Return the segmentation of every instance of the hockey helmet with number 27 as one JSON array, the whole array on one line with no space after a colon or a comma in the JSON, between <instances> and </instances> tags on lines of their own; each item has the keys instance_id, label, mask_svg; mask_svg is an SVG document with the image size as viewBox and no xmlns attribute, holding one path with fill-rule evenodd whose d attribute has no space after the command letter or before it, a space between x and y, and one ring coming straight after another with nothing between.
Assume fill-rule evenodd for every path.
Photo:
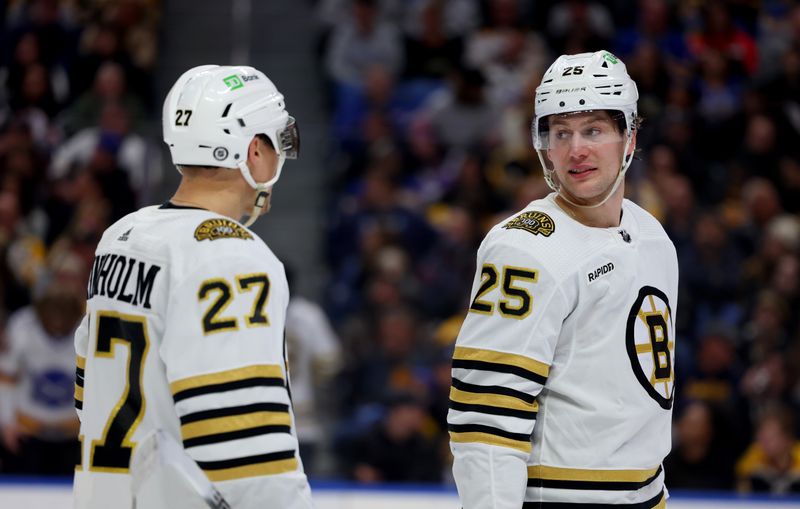
<instances>
[{"instance_id":1,"label":"hockey helmet with number 27","mask_svg":"<svg viewBox=\"0 0 800 509\"><path fill-rule=\"evenodd\" d=\"M598 110L606 110L623 116L626 134L625 153L618 177L610 196L622 180L632 160L632 154L627 154L637 123L637 109L638 93L636 85L629 75L624 63L608 51L599 51L592 53L586 53L560 56L547 70L535 94L535 116L532 127L533 143L543 167L547 183L553 190L558 191L559 186L554 178L554 169L547 162L544 153L548 148L549 116Z\"/></svg>"},{"instance_id":2,"label":"hockey helmet with number 27","mask_svg":"<svg viewBox=\"0 0 800 509\"><path fill-rule=\"evenodd\" d=\"M249 66L227 66L205 65L190 69L178 79L165 99L162 120L164 141L169 147L175 166L209 166L239 169L249 185L261 193L273 186L280 177L282 167L286 159L297 159L299 152L299 134L295 120L285 109L284 97L263 73ZM247 165L248 147L254 136L260 134L267 135L280 158L275 176L267 182L255 182Z\"/></svg>"}]
</instances>

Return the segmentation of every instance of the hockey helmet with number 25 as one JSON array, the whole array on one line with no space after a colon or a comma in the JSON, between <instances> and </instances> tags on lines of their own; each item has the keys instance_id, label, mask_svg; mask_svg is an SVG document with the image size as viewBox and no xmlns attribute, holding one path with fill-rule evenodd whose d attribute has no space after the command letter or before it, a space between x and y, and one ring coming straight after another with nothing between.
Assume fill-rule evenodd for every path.
<instances>
[{"instance_id":1,"label":"hockey helmet with number 25","mask_svg":"<svg viewBox=\"0 0 800 509\"><path fill-rule=\"evenodd\" d=\"M629 75L623 62L608 51L599 51L594 53L586 53L560 56L547 70L535 94L535 116L532 127L533 143L543 167L546 181L553 190L559 191L559 185L554 177L554 168L548 163L544 153L549 147L549 116L598 110L608 110L613 115L615 111L624 118L626 137L623 160L616 182L606 198L613 194L622 180L632 160L632 153L628 154L629 149L637 123L637 109L638 93L636 85Z\"/></svg>"}]
</instances>

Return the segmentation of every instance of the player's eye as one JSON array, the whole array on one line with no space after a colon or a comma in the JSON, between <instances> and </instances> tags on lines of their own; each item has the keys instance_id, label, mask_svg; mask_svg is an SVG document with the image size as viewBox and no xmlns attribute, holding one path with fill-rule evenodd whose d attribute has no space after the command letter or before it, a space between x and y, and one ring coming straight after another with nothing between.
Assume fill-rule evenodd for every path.
<instances>
[{"instance_id":1,"label":"player's eye","mask_svg":"<svg viewBox=\"0 0 800 509\"><path fill-rule=\"evenodd\" d=\"M595 127L591 127L587 128L584 132L584 135L588 137L596 137L602 134L602 130L598 127L594 126Z\"/></svg>"},{"instance_id":2,"label":"player's eye","mask_svg":"<svg viewBox=\"0 0 800 509\"><path fill-rule=\"evenodd\" d=\"M554 136L556 140L563 140L561 141L568 139L570 135L569 131L562 129L560 129L555 131Z\"/></svg>"}]
</instances>

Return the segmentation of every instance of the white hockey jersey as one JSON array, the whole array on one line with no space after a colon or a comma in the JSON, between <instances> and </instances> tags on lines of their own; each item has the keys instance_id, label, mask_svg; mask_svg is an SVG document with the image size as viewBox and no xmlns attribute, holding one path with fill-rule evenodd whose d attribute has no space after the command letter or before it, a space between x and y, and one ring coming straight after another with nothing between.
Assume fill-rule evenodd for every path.
<instances>
[{"instance_id":1,"label":"white hockey jersey","mask_svg":"<svg viewBox=\"0 0 800 509\"><path fill-rule=\"evenodd\" d=\"M573 507L631 507L645 509L665 507L667 495L661 463L670 450L675 348L674 324L677 301L678 269L676 251L658 221L632 202L624 200L621 226L613 228L591 228L578 223L561 210L552 194L492 228L480 247L470 310L460 332L454 353L448 421L454 462L453 470L464 509L501 509Z\"/></svg>"},{"instance_id":2,"label":"white hockey jersey","mask_svg":"<svg viewBox=\"0 0 800 509\"><path fill-rule=\"evenodd\" d=\"M25 432L42 439L55 441L75 439L77 430L73 404L74 370L74 351L69 336L52 337L44 329L33 307L24 307L10 316L6 329L7 350L0 353L0 381L4 389L0 396L0 425L16 422Z\"/></svg>"},{"instance_id":3,"label":"white hockey jersey","mask_svg":"<svg viewBox=\"0 0 800 509\"><path fill-rule=\"evenodd\" d=\"M283 265L257 236L235 221L210 211L169 205L143 208L110 226L99 243L88 286L87 314L74 338L79 361L76 403L81 419L82 460L75 473L75 506L80 509L131 508L130 458L138 440L159 427L177 439L234 508L240 509L270 506L292 509L311 508L310 492L300 460L289 393L285 355L284 326L289 295Z\"/></svg>"}]
</instances>

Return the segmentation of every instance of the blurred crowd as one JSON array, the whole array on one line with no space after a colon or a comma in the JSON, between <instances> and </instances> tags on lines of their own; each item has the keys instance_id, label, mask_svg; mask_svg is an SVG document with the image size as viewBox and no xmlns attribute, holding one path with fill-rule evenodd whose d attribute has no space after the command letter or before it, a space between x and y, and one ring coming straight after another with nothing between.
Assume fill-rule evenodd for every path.
<instances>
[{"instance_id":1,"label":"blurred crowd","mask_svg":"<svg viewBox=\"0 0 800 509\"><path fill-rule=\"evenodd\" d=\"M0 473L71 474L77 459L77 419L74 408L75 356L72 335L83 314L88 275L97 241L107 226L148 200L148 191L160 182L160 144L153 143L153 119L158 112L153 73L157 55L161 0L8 0L0 3Z\"/></svg>"},{"instance_id":2,"label":"blurred crowd","mask_svg":"<svg viewBox=\"0 0 800 509\"><path fill-rule=\"evenodd\" d=\"M639 111L645 122L638 138L639 156L627 176L626 194L660 219L677 248L680 266L674 449L665 464L668 488L800 493L800 186L800 2L784 0L751 1L673 0L535 2L516 0L318 0L319 60L325 71L334 147L326 254L331 276L324 302L344 345L344 364L335 383L339 390L331 445L339 472L359 481L448 481L449 472L446 424L451 349L470 298L476 248L490 226L548 193L528 130L533 113L533 92L547 66L560 54L608 49L624 60L640 91Z\"/></svg>"},{"instance_id":3,"label":"blurred crowd","mask_svg":"<svg viewBox=\"0 0 800 509\"><path fill-rule=\"evenodd\" d=\"M309 472L364 482L450 482L446 421L452 348L470 298L477 245L491 226L548 192L530 137L534 90L545 69L560 54L608 49L624 60L639 89L643 127L638 137L640 153L627 175L626 194L660 219L678 249L680 267L674 448L665 465L668 488L800 493L800 99L800 1L637 0L544 2L523 0L316 0L319 65L324 71L332 137L326 259L330 274L322 309L310 300L292 299L286 330L302 453ZM107 225L150 199L147 193L159 184L158 106L153 77L161 9L160 0L10 0L0 3L0 429L0 473L70 474L76 452L72 333L82 313L85 282L96 242Z\"/></svg>"}]
</instances>

